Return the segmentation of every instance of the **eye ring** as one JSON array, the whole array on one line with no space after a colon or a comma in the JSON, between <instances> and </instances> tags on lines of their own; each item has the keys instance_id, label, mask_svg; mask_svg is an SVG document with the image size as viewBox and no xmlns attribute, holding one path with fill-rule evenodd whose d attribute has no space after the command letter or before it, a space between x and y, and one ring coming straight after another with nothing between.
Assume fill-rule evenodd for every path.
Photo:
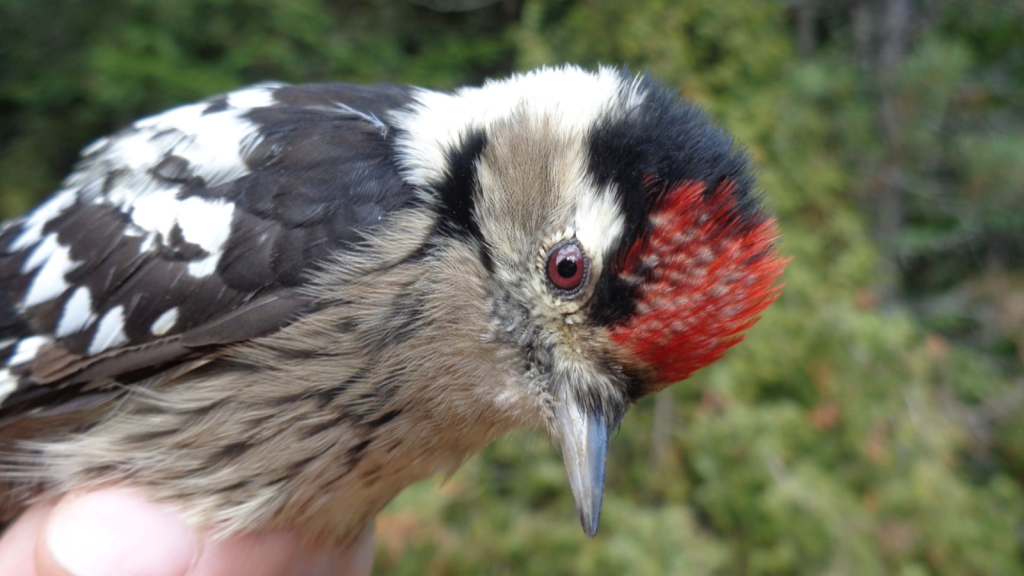
<instances>
[{"instance_id":1,"label":"eye ring","mask_svg":"<svg viewBox=\"0 0 1024 576\"><path fill-rule=\"evenodd\" d=\"M590 266L584 250L577 240L573 239L560 243L551 249L548 255L545 269L548 281L555 292L568 296L575 296L582 292L586 285L589 278Z\"/></svg>"}]
</instances>

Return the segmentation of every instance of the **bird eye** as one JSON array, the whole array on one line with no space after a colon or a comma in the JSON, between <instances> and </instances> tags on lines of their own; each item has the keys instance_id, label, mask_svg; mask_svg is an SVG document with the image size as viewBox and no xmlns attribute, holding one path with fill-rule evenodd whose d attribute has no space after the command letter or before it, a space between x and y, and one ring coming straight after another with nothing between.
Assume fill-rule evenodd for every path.
<instances>
[{"instance_id":1,"label":"bird eye","mask_svg":"<svg viewBox=\"0 0 1024 576\"><path fill-rule=\"evenodd\" d=\"M557 246L550 254L548 258L547 271L548 277L552 284L559 289L567 291L572 291L580 287L586 275L586 259L582 248L575 242L569 242Z\"/></svg>"}]
</instances>

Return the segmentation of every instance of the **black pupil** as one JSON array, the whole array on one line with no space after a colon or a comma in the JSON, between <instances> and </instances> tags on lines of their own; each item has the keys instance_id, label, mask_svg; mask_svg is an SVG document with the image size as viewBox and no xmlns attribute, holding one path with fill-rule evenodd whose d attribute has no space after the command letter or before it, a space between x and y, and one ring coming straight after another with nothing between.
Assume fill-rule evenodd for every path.
<instances>
[{"instance_id":1,"label":"black pupil","mask_svg":"<svg viewBox=\"0 0 1024 576\"><path fill-rule=\"evenodd\" d=\"M567 255L565 258L558 262L557 267L558 274L563 278L569 279L575 276L577 272L577 263L574 255Z\"/></svg>"}]
</instances>

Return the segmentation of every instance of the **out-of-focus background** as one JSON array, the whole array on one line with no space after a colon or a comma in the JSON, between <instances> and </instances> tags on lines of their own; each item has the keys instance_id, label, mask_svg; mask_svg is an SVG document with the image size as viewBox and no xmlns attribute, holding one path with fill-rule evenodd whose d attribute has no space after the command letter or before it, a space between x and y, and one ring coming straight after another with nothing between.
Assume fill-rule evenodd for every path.
<instances>
[{"instance_id":1,"label":"out-of-focus background","mask_svg":"<svg viewBox=\"0 0 1024 576\"><path fill-rule=\"evenodd\" d=\"M522 433L500 442L449 480L415 486L400 497L379 520L377 573L399 575L724 574L733 575L1024 575L1024 16L1024 2L1011 0L0 0L0 212L5 218L22 213L56 188L84 145L140 116L261 80L413 83L443 90L547 63L623 64L658 76L707 108L746 145L760 168L763 192L782 222L784 251L793 257L782 298L725 361L636 406L612 443L602 532L591 542L581 533L560 458L541 433Z\"/></svg>"}]
</instances>

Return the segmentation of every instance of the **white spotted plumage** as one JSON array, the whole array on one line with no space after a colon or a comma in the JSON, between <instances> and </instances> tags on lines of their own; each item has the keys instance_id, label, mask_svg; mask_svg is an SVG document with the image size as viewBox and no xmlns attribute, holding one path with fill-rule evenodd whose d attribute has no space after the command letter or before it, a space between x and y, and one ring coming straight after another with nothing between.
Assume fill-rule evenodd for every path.
<instances>
[{"instance_id":1,"label":"white spotted plumage","mask_svg":"<svg viewBox=\"0 0 1024 576\"><path fill-rule=\"evenodd\" d=\"M92 341L89 346L88 351L89 355L96 355L106 350L119 345L127 341L127 337L124 330L125 321L124 312L124 306L119 305L107 311L99 321L97 329Z\"/></svg>"},{"instance_id":2,"label":"white spotted plumage","mask_svg":"<svg viewBox=\"0 0 1024 576\"><path fill-rule=\"evenodd\" d=\"M168 333L178 321L178 308L174 307L161 314L152 324L150 330L153 335L158 336L162 336Z\"/></svg>"},{"instance_id":3,"label":"white spotted plumage","mask_svg":"<svg viewBox=\"0 0 1024 576\"><path fill-rule=\"evenodd\" d=\"M51 337L39 335L35 335L20 340L17 344L13 353L8 361L8 366L19 366L33 361L39 349L43 346L53 341Z\"/></svg>"},{"instance_id":4,"label":"white spotted plumage","mask_svg":"<svg viewBox=\"0 0 1024 576\"><path fill-rule=\"evenodd\" d=\"M21 272L35 274L20 304L23 310L63 298L62 313L53 329L58 338L93 330L86 353L95 354L130 341L125 326L137 312L133 303L96 300L100 291L76 285L68 275L89 262L74 259L71 246L62 244L56 232L43 233L49 224L83 203L111 207L127 217L122 233L125 238L138 238L136 253L141 260L167 251L175 233L186 243L199 249L183 262L183 272L197 282L213 276L220 265L236 211L235 203L224 197L183 196L190 178L200 177L208 188L238 180L252 172L245 159L263 140L251 111L280 104L274 94L283 85L267 83L226 94L217 106L215 100L183 106L137 121L117 135L101 138L82 151L86 161L68 177L61 192L21 221L17 236L7 246L8 252L30 250ZM422 186L443 177L443 156L467 130L487 127L516 113L552 118L569 139L602 114L620 114L644 100L637 80L626 82L611 68L593 74L572 66L560 69L544 69L448 94L417 89L409 107L381 112L358 109L340 100L308 104L306 110L354 118L378 129L380 138L389 138L388 118L399 131L395 144L405 179ZM580 239L588 246L601 251L617 241L622 219L599 198L580 208ZM149 321L148 333L155 337L166 335L180 324L180 309L172 322L170 316ZM277 153L285 152L278 146L270 146ZM591 218L604 213L600 222Z\"/></svg>"},{"instance_id":5,"label":"white spotted plumage","mask_svg":"<svg viewBox=\"0 0 1024 576\"><path fill-rule=\"evenodd\" d=\"M73 260L70 256L70 247L61 245L57 242L57 234L48 234L36 247L26 263L27 267L25 271L30 272L38 268L22 303L23 308L27 308L43 303L60 295L71 286L66 278L67 273L76 268L80 263Z\"/></svg>"},{"instance_id":6,"label":"white spotted plumage","mask_svg":"<svg viewBox=\"0 0 1024 576\"><path fill-rule=\"evenodd\" d=\"M77 191L73 189L66 189L61 191L35 209L31 214L26 217L22 223L20 234L13 240L7 248L9 250L23 250L39 242L42 237L42 232L47 223L51 221L67 208L74 204L77 199Z\"/></svg>"},{"instance_id":7,"label":"white spotted plumage","mask_svg":"<svg viewBox=\"0 0 1024 576\"><path fill-rule=\"evenodd\" d=\"M633 401L668 384L660 373L664 356L634 347L635 333L653 323L680 342L671 305L687 301L684 268L667 277L642 268L667 193L686 200L665 217L698 214L708 198L690 199L696 189L724 190L738 210L714 222L708 238L756 231L757 254L728 269L737 291L711 295L725 304L684 313L725 331L714 352L734 343L736 332L750 325L750 306L766 306L778 265L762 266L750 282L742 282L751 262L772 257L770 227L747 192L752 183L744 155L698 110L655 82L606 68L593 73L568 66L547 68L447 94L412 87L263 84L145 118L90 146L56 198L0 230L0 440L13 454L0 453L0 524L17 512L25 494L57 493L99 483L127 483L181 508L190 523L223 531L294 529L320 542L349 543L405 486L434 474L448 474L494 439L519 425L543 425L562 449L583 527L592 536L598 527L608 437ZM673 299L659 323L637 313L659 293Z\"/></svg>"},{"instance_id":8,"label":"white spotted plumage","mask_svg":"<svg viewBox=\"0 0 1024 576\"><path fill-rule=\"evenodd\" d=\"M273 105L272 91L279 85L269 84L250 88L231 94L228 98L228 108L207 114L208 104L202 103L183 106L136 122L132 125L133 131L120 138L110 140L93 152L106 156L111 163L136 172L141 178L164 157L169 154L182 158L195 168L196 173L212 185L238 178L249 171L243 159L247 149L259 143L255 126L243 117L253 108ZM110 191L109 195L114 202L122 203L146 190L133 182Z\"/></svg>"},{"instance_id":9,"label":"white spotted plumage","mask_svg":"<svg viewBox=\"0 0 1024 576\"><path fill-rule=\"evenodd\" d=\"M72 294L66 303L61 314L60 320L55 330L54 335L59 338L67 336L80 331L91 325L97 319L93 307L92 297L88 287L79 286Z\"/></svg>"},{"instance_id":10,"label":"white spotted plumage","mask_svg":"<svg viewBox=\"0 0 1024 576\"><path fill-rule=\"evenodd\" d=\"M273 91L282 85L266 83L228 94L222 109L211 111L211 102L187 105L136 122L117 135L99 139L82 151L86 161L66 179L63 190L13 226L17 233L3 249L7 254L27 253L19 272L32 278L18 305L22 311L68 296L53 332L58 339L97 326L86 352L92 355L128 342L124 327L131 306L104 306L86 286L76 286L68 275L87 262L73 258L71 245L62 244L58 233L47 228L74 208L88 204L111 207L127 217L122 234L126 238L139 238L137 253L143 259L167 249L174 234L180 233L181 240L202 250L186 264L187 275L199 280L209 276L216 270L230 233L235 204L224 198L181 197L190 177L202 177L207 187L235 180L250 173L244 157L260 141L257 127L245 117L252 109L275 105ZM7 366L29 362L43 341L34 336L8 360ZM171 158L189 171L178 181L161 177L154 168ZM153 335L162 336L174 327L177 319L166 316L153 323Z\"/></svg>"},{"instance_id":11,"label":"white spotted plumage","mask_svg":"<svg viewBox=\"0 0 1024 576\"><path fill-rule=\"evenodd\" d=\"M46 235L43 239L36 244L32 251L22 265L21 270L22 274L27 274L36 270L46 263L51 256L61 247L57 240L57 236L54 232Z\"/></svg>"}]
</instances>

